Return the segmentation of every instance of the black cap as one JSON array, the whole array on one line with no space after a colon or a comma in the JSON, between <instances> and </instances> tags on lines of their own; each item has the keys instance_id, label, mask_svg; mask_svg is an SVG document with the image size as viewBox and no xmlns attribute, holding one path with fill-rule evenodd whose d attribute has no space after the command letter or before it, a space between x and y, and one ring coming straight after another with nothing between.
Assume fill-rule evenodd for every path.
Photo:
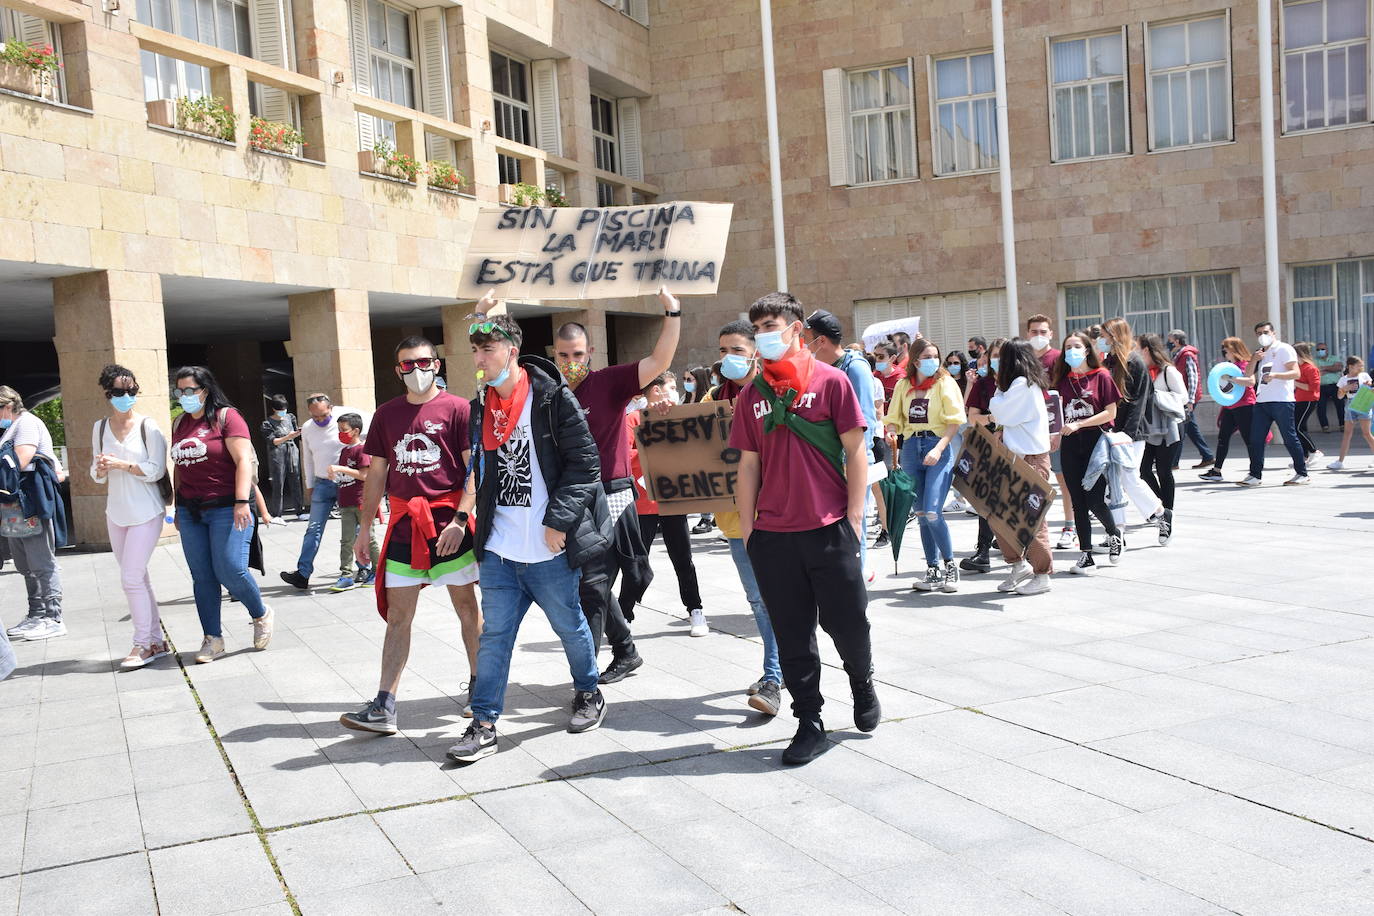
<instances>
[{"instance_id":1,"label":"black cap","mask_svg":"<svg viewBox=\"0 0 1374 916\"><path fill-rule=\"evenodd\" d=\"M833 314L825 310L817 310L804 320L804 327L813 331L837 344L842 340L843 332L839 321Z\"/></svg>"}]
</instances>

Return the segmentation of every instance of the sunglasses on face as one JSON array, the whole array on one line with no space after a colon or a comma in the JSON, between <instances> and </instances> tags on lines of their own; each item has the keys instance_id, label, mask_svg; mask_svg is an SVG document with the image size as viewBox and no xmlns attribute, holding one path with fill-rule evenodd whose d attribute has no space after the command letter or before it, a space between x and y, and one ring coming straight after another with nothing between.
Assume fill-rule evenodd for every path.
<instances>
[{"instance_id":1,"label":"sunglasses on face","mask_svg":"<svg viewBox=\"0 0 1374 916\"><path fill-rule=\"evenodd\" d=\"M202 387L188 386L183 388L173 388L172 391L175 396L191 396L204 390Z\"/></svg>"},{"instance_id":2,"label":"sunglasses on face","mask_svg":"<svg viewBox=\"0 0 1374 916\"><path fill-rule=\"evenodd\" d=\"M306 405L317 403L329 403L329 397L322 395L307 398Z\"/></svg>"},{"instance_id":3,"label":"sunglasses on face","mask_svg":"<svg viewBox=\"0 0 1374 916\"><path fill-rule=\"evenodd\" d=\"M112 399L115 397L127 395L136 395L140 392L137 386L128 388L112 388L104 390L104 394L107 399Z\"/></svg>"},{"instance_id":4,"label":"sunglasses on face","mask_svg":"<svg viewBox=\"0 0 1374 916\"><path fill-rule=\"evenodd\" d=\"M480 321L470 324L469 329L469 337L477 334L488 335L496 333L504 337L513 344L514 340L506 330L493 321Z\"/></svg>"},{"instance_id":5,"label":"sunglasses on face","mask_svg":"<svg viewBox=\"0 0 1374 916\"><path fill-rule=\"evenodd\" d=\"M438 359L434 357L423 357L414 359L407 359L399 361L398 366L401 368L403 373L408 373L416 369L427 371L433 369L437 366Z\"/></svg>"}]
</instances>

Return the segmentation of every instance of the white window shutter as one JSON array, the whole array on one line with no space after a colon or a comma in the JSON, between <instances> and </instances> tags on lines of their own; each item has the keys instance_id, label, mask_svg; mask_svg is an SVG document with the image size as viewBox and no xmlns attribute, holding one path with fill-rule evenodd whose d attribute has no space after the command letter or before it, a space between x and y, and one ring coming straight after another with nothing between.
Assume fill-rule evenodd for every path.
<instances>
[{"instance_id":1,"label":"white window shutter","mask_svg":"<svg viewBox=\"0 0 1374 916\"><path fill-rule=\"evenodd\" d=\"M254 59L285 68L290 66L290 39L283 0L249 0L249 17L251 28L251 48ZM263 118L270 121L292 123L292 106L290 96L283 90L267 86L258 86L259 109Z\"/></svg>"},{"instance_id":2,"label":"white window shutter","mask_svg":"<svg viewBox=\"0 0 1374 916\"><path fill-rule=\"evenodd\" d=\"M440 6L418 10L416 24L420 48L419 53L422 110L426 113L447 120L452 120L451 95L444 10ZM452 144L448 138L429 133L425 135L425 154L427 159L453 161Z\"/></svg>"},{"instance_id":3,"label":"white window shutter","mask_svg":"<svg viewBox=\"0 0 1374 916\"><path fill-rule=\"evenodd\" d=\"M649 26L648 11L648 0L628 0L628 15L637 22L645 26Z\"/></svg>"},{"instance_id":4,"label":"white window shutter","mask_svg":"<svg viewBox=\"0 0 1374 916\"><path fill-rule=\"evenodd\" d=\"M367 18L364 0L348 0L350 25L350 48L353 72L353 87L355 91L368 95L372 95L370 57L367 32ZM376 128L372 116L360 113L356 116L358 121L359 147L362 151L372 149L376 138Z\"/></svg>"},{"instance_id":5,"label":"white window shutter","mask_svg":"<svg viewBox=\"0 0 1374 916\"><path fill-rule=\"evenodd\" d=\"M531 76L535 137L536 145L546 153L556 156L563 156L561 121L558 93L557 64L556 60L536 60L531 62Z\"/></svg>"},{"instance_id":6,"label":"white window shutter","mask_svg":"<svg viewBox=\"0 0 1374 916\"><path fill-rule=\"evenodd\" d=\"M844 186L851 184L850 171L852 161L847 110L846 75L844 69L832 68L823 71L823 93L827 131L830 185L835 186Z\"/></svg>"},{"instance_id":7,"label":"white window shutter","mask_svg":"<svg viewBox=\"0 0 1374 916\"><path fill-rule=\"evenodd\" d=\"M632 180L643 180L643 162L641 142L640 115L639 100L634 98L624 98L617 101L620 135L618 139L620 145L621 161L621 174Z\"/></svg>"},{"instance_id":8,"label":"white window shutter","mask_svg":"<svg viewBox=\"0 0 1374 916\"><path fill-rule=\"evenodd\" d=\"M910 139L912 154L913 177L919 178L919 147L917 141L917 114L915 94L915 87L916 75L914 58L908 57L907 61L908 79L908 93L910 109L909 121L911 126L911 132Z\"/></svg>"},{"instance_id":9,"label":"white window shutter","mask_svg":"<svg viewBox=\"0 0 1374 916\"><path fill-rule=\"evenodd\" d=\"M49 21L21 12L17 13L19 36L23 42L31 47L40 48L54 45Z\"/></svg>"}]
</instances>

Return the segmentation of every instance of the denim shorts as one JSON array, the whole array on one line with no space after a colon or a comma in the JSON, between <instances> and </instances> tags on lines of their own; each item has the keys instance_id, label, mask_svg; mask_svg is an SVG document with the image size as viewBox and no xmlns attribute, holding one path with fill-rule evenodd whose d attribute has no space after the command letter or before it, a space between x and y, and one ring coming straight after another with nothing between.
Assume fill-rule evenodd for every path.
<instances>
[{"instance_id":1,"label":"denim shorts","mask_svg":"<svg viewBox=\"0 0 1374 916\"><path fill-rule=\"evenodd\" d=\"M1362 420L1370 420L1372 411L1357 411L1349 407L1345 407L1345 419L1349 422L1356 422Z\"/></svg>"}]
</instances>

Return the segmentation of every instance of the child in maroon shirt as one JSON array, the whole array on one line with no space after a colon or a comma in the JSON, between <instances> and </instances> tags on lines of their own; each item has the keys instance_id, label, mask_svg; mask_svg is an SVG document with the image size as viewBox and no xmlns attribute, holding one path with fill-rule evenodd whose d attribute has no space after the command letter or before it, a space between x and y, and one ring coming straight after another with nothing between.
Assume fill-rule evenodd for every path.
<instances>
[{"instance_id":1,"label":"child in maroon shirt","mask_svg":"<svg viewBox=\"0 0 1374 916\"><path fill-rule=\"evenodd\" d=\"M368 585L374 582L379 553L379 547L372 518L365 521L360 517L363 485L372 458L364 451L363 421L358 413L346 413L338 419L338 437L344 445L336 465L331 465L329 471L337 485L337 500L341 523L340 562L340 577L331 590L337 592ZM356 540L365 525L369 542L370 565L359 564L356 575L352 575L353 554Z\"/></svg>"}]
</instances>

